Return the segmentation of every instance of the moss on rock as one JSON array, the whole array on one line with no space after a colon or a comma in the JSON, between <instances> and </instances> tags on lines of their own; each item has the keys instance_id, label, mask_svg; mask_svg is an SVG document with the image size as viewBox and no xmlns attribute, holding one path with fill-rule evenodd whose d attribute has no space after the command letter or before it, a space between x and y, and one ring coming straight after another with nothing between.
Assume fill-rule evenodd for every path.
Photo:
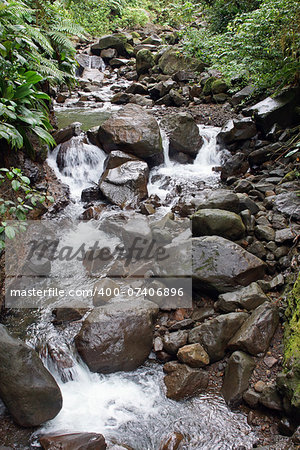
<instances>
[{"instance_id":1,"label":"moss on rock","mask_svg":"<svg viewBox=\"0 0 300 450\"><path fill-rule=\"evenodd\" d=\"M284 398L284 404L286 411L292 414L296 412L300 415L300 271L293 288L287 297L286 320L284 334L284 370L278 377L277 381L278 387Z\"/></svg>"}]
</instances>

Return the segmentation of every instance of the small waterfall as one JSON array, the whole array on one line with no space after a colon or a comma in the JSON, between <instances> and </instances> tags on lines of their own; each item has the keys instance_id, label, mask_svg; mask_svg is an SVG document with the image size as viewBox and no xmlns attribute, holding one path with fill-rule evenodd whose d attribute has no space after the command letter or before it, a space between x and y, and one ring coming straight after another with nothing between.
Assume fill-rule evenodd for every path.
<instances>
[{"instance_id":1,"label":"small waterfall","mask_svg":"<svg viewBox=\"0 0 300 450\"><path fill-rule=\"evenodd\" d=\"M72 198L76 200L80 199L81 191L85 188L89 187L94 183L98 182L103 170L103 165L107 154L98 147L86 142L84 136L77 136L79 137L74 137L69 141L58 146L49 154L48 163L55 172L56 176L64 183L69 185ZM60 168L59 170L57 162L59 163Z\"/></svg>"}]
</instances>

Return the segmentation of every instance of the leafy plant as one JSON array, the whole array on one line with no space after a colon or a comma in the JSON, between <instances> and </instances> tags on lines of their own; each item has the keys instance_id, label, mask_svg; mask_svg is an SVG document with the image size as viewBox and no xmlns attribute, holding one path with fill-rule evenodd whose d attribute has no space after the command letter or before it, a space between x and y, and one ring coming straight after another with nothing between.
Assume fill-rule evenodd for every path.
<instances>
[{"instance_id":1,"label":"leafy plant","mask_svg":"<svg viewBox=\"0 0 300 450\"><path fill-rule=\"evenodd\" d=\"M51 203L54 201L53 197L40 192L30 186L30 181L28 177L24 176L21 170L17 168L5 169L7 168L0 168L0 185L2 188L2 197L0 200L0 250L4 249L5 245L5 237L12 239L16 236L17 233L26 230L26 220L28 213L40 204L44 203L47 201ZM13 226L8 220L16 220ZM15 194L14 198L12 198L11 194L12 190Z\"/></svg>"}]
</instances>

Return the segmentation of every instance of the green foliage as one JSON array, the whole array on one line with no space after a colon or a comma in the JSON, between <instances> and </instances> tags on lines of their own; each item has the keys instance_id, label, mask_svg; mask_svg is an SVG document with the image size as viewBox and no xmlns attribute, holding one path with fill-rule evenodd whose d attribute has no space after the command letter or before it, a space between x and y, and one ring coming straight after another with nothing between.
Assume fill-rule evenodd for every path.
<instances>
[{"instance_id":1,"label":"green foliage","mask_svg":"<svg viewBox=\"0 0 300 450\"><path fill-rule=\"evenodd\" d=\"M2 187L2 198L0 198L0 250L4 249L5 245L5 238L13 239L19 231L25 231L26 224L25 220L29 212L39 205L47 201L52 203L54 201L52 197L40 192L39 192L31 187L29 178L23 175L20 169L16 168L7 169L3 167L0 171L0 186ZM11 223L8 220L17 220L12 227ZM11 199L11 194L12 190L15 194L15 198Z\"/></svg>"},{"instance_id":2,"label":"green foliage","mask_svg":"<svg viewBox=\"0 0 300 450\"><path fill-rule=\"evenodd\" d=\"M199 4L195 3L192 1L177 0L170 2L165 0L162 4L160 3L161 10L157 9L157 22L163 25L168 25L174 27L178 27L181 25L185 25L189 24L194 21L195 17L197 17L200 13Z\"/></svg>"},{"instance_id":3,"label":"green foliage","mask_svg":"<svg viewBox=\"0 0 300 450\"><path fill-rule=\"evenodd\" d=\"M249 12L257 8L261 2L260 0L215 0L213 4L207 9L207 13L209 18L211 31L216 32L221 32L225 30L230 22L232 22L237 15L244 13Z\"/></svg>"},{"instance_id":4,"label":"green foliage","mask_svg":"<svg viewBox=\"0 0 300 450\"><path fill-rule=\"evenodd\" d=\"M263 89L279 87L299 79L300 65L300 55L299 51L300 39L299 25L300 21L300 3L295 0L264 0L256 10L250 12L237 15L232 23L228 25L224 33L215 33L206 29L200 29L190 28L184 35L185 48L188 53L198 57L223 73L228 80L238 74L243 76L244 84L250 81Z\"/></svg>"}]
</instances>

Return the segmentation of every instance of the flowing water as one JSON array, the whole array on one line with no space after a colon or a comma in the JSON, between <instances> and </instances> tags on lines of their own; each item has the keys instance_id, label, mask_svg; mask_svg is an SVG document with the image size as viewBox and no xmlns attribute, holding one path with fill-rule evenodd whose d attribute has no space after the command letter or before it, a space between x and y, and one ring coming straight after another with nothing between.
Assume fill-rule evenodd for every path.
<instances>
[{"instance_id":1,"label":"flowing water","mask_svg":"<svg viewBox=\"0 0 300 450\"><path fill-rule=\"evenodd\" d=\"M115 442L128 445L137 450L158 450L161 441L169 432L180 431L185 437L184 449L251 449L255 440L255 436L248 425L244 415L235 413L229 410L222 398L213 394L201 395L193 399L176 402L166 398L162 367L150 358L144 366L133 372L125 373L121 372L109 375L92 374L78 356L72 340L80 329L81 323L72 323L67 327L55 327L52 323L51 309L44 308L39 311L39 318L34 317L33 323L26 329L27 343L38 350L45 364L57 380L63 394L63 408L56 418L44 425L33 437L34 445L38 446L37 437L40 433L57 432L102 432L108 442ZM218 182L218 174L211 169L220 163L216 147L216 135L219 129L200 125L199 131L205 141L193 164L183 165L170 161L168 153L169 142L166 134L162 131L165 161L163 165L150 171L149 193L158 195L167 212L173 204L165 200L178 184L189 186L191 192L201 184L215 187ZM80 191L98 181L103 169L105 153L85 141L82 135L72 139L72 144L65 156L65 167L61 172L58 168L56 162L59 146L49 155L48 162L60 179L70 187L72 203L62 214L71 218L77 218L83 208L80 198ZM85 121L84 116L96 114L94 110L86 110L83 115L79 109L60 108L58 115L62 125L64 114L72 116L72 121ZM92 234L97 222L92 221L79 225L77 232L78 238L87 239ZM82 267L78 267L75 283L79 286L84 276ZM52 269L59 272L61 266L57 265ZM106 103L105 109L110 110L110 104ZM106 91L98 94L105 95Z\"/></svg>"}]
</instances>

